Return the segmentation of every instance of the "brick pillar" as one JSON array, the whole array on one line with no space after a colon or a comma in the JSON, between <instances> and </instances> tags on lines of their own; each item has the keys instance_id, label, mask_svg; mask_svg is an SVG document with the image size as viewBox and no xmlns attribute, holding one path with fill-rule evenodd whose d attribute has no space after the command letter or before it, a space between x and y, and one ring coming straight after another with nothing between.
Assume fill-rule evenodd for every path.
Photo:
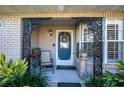
<instances>
[{"instance_id":1,"label":"brick pillar","mask_svg":"<svg viewBox=\"0 0 124 93\"><path fill-rule=\"evenodd\" d=\"M83 76L86 71L85 67L86 69L86 62L87 58L82 58L80 62L80 77L83 78Z\"/></svg>"}]
</instances>

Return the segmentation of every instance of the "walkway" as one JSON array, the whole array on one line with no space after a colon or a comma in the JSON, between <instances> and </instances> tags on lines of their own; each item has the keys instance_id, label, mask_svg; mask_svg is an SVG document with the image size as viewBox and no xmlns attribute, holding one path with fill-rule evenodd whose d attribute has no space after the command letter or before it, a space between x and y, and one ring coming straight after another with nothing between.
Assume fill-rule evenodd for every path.
<instances>
[{"instance_id":1,"label":"walkway","mask_svg":"<svg viewBox=\"0 0 124 93\"><path fill-rule=\"evenodd\" d=\"M55 70L55 72L53 75L52 71L47 71L46 74L48 76L49 82L49 86L52 87L57 87L57 83L61 82L62 83L80 83L82 87L84 84L83 80L80 79L78 74L77 74L76 70Z\"/></svg>"}]
</instances>

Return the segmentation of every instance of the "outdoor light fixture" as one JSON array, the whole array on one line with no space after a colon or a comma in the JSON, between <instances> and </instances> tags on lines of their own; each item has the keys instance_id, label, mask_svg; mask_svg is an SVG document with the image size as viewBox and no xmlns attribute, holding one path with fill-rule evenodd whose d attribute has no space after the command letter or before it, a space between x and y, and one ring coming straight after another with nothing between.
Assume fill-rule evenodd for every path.
<instances>
[{"instance_id":1,"label":"outdoor light fixture","mask_svg":"<svg viewBox=\"0 0 124 93\"><path fill-rule=\"evenodd\" d=\"M49 33L51 37L53 33L53 32L50 28Z\"/></svg>"}]
</instances>

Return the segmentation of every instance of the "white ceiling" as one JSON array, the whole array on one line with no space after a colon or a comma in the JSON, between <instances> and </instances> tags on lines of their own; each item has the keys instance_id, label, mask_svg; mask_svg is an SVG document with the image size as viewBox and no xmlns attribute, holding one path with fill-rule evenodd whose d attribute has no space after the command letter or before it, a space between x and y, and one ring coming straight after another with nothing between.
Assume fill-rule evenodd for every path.
<instances>
[{"instance_id":1,"label":"white ceiling","mask_svg":"<svg viewBox=\"0 0 124 93\"><path fill-rule=\"evenodd\" d=\"M124 5L0 5L0 13L33 13L48 12L91 12L89 11L97 12L102 11L100 12L109 11L117 11L115 12L119 11L123 11L124 13Z\"/></svg>"}]
</instances>

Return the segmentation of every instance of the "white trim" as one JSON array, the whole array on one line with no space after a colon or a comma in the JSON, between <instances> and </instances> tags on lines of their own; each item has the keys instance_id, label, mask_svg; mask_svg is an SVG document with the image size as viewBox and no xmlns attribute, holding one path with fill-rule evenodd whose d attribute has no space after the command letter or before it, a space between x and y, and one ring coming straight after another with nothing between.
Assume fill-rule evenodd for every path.
<instances>
[{"instance_id":1,"label":"white trim","mask_svg":"<svg viewBox=\"0 0 124 93\"><path fill-rule=\"evenodd\" d=\"M107 64L105 65L110 64L118 64L116 63L110 63L108 62L104 64Z\"/></svg>"},{"instance_id":2,"label":"white trim","mask_svg":"<svg viewBox=\"0 0 124 93\"><path fill-rule=\"evenodd\" d=\"M82 41L82 43L93 43L93 41Z\"/></svg>"},{"instance_id":3,"label":"white trim","mask_svg":"<svg viewBox=\"0 0 124 93\"><path fill-rule=\"evenodd\" d=\"M106 40L109 42L124 42L124 40Z\"/></svg>"},{"instance_id":4,"label":"white trim","mask_svg":"<svg viewBox=\"0 0 124 93\"><path fill-rule=\"evenodd\" d=\"M81 46L82 42L82 35L81 37L82 29L82 24L80 22L79 29L79 37L80 35L79 42L79 51L82 47L82 44Z\"/></svg>"},{"instance_id":5,"label":"white trim","mask_svg":"<svg viewBox=\"0 0 124 93\"><path fill-rule=\"evenodd\" d=\"M122 20L116 20L116 19L113 19L114 20L110 19L108 20L106 19L106 22L105 22L104 58L103 59L104 59L104 62L105 64L117 64L117 63L109 63L109 62L107 62L108 61L108 42L124 42L124 40L123 39L124 37L123 36L119 36L122 35L124 33L124 30L122 29L123 28L122 25L123 23ZM118 27L118 40L109 40L107 39L107 24L115 24L116 23L116 24L119 24L119 27ZM124 53L124 50L123 50L123 53ZM124 56L123 59L124 59ZM115 31L117 31L115 30ZM116 29L116 28L115 28ZM103 37L104 38L104 37ZM116 38L115 38L116 39Z\"/></svg>"},{"instance_id":6,"label":"white trim","mask_svg":"<svg viewBox=\"0 0 124 93\"><path fill-rule=\"evenodd\" d=\"M74 57L73 52L73 30L56 30L56 65L74 65L73 62L73 55ZM65 64L61 63L61 62L58 58L58 33L60 32L70 32L71 34L71 60L68 60L71 62L69 64ZM62 62L64 62L63 60Z\"/></svg>"},{"instance_id":7,"label":"white trim","mask_svg":"<svg viewBox=\"0 0 124 93\"><path fill-rule=\"evenodd\" d=\"M92 43L94 41L84 41L84 29L87 28L88 29L87 25L85 24L81 24L80 35L81 33L81 38L80 42L81 48L80 49L84 48L84 44L82 43L90 43L91 42Z\"/></svg>"},{"instance_id":8,"label":"white trim","mask_svg":"<svg viewBox=\"0 0 124 93\"><path fill-rule=\"evenodd\" d=\"M107 17L105 20L105 27L104 38L103 36L104 40L103 46L104 48L104 52L103 50L104 56L103 60L106 65L107 61L108 57L107 59L108 52L108 48L107 37Z\"/></svg>"}]
</instances>

